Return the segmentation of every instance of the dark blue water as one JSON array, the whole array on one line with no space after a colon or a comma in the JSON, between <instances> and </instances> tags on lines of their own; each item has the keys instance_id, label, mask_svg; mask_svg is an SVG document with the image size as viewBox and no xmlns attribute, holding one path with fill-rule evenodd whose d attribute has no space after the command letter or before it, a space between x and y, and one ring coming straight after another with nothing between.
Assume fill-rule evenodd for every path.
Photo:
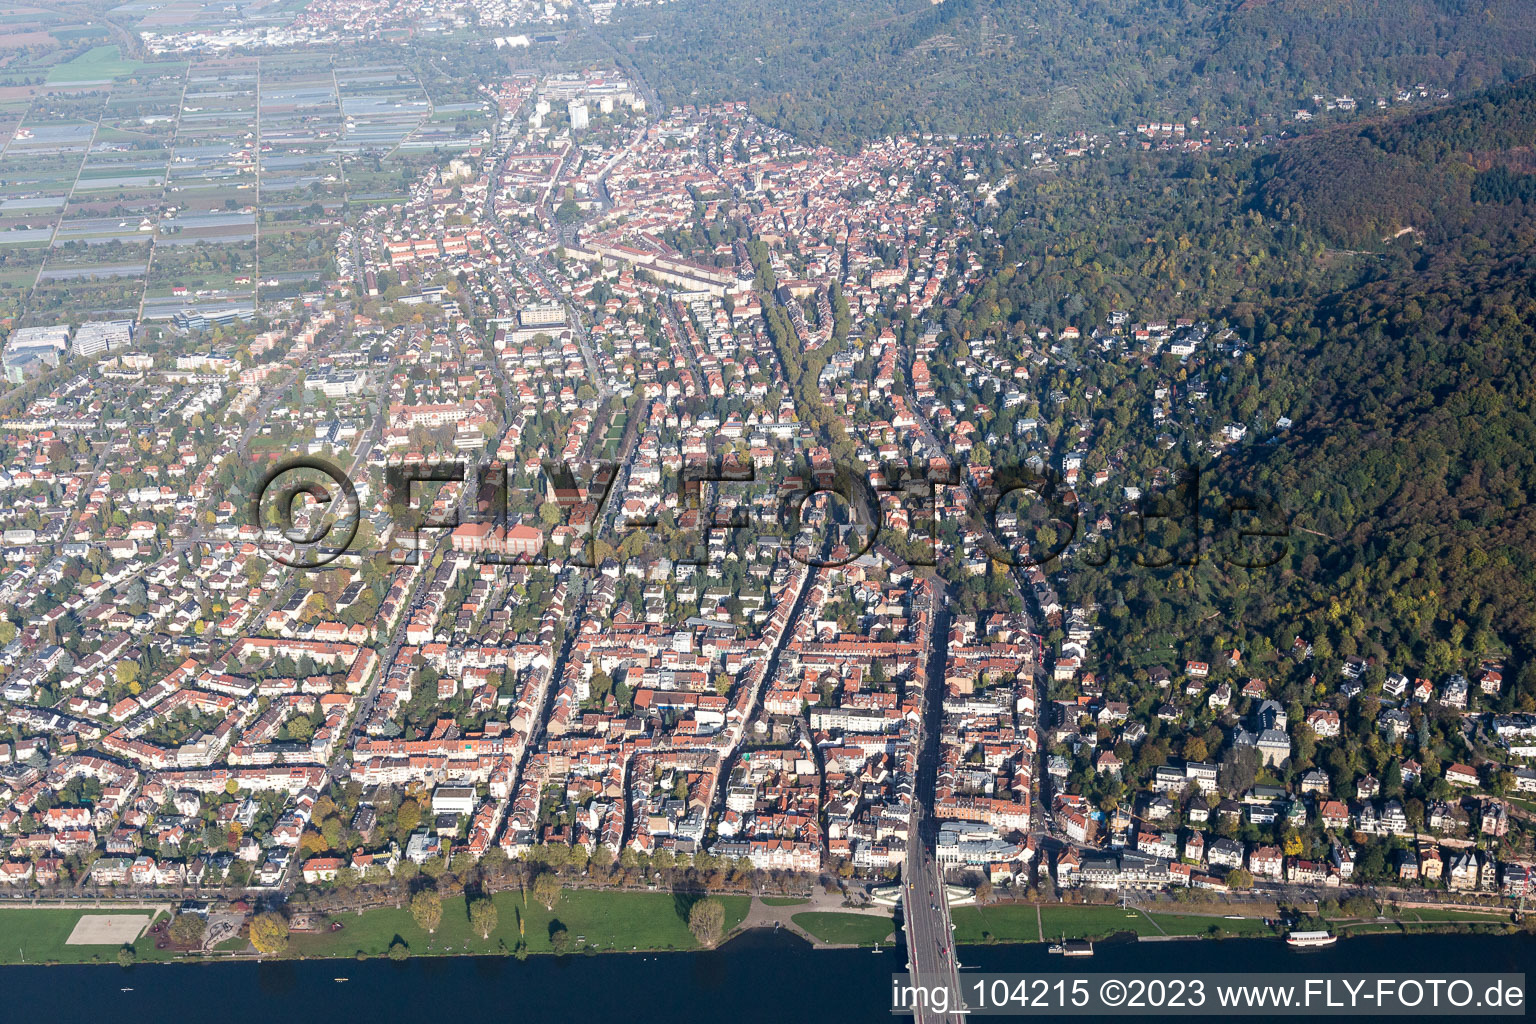
<instances>
[{"instance_id":1,"label":"dark blue water","mask_svg":"<svg viewBox=\"0 0 1536 1024\"><path fill-rule=\"evenodd\" d=\"M340 960L283 962L112 966L0 967L0 1002L6 1020L106 1022L219 1022L223 1024L290 1024L421 1021L441 1024L564 1021L635 1022L709 1021L724 1024L888 1023L890 975L904 970L905 950L816 950L792 936L757 930L711 952L528 958L421 958L404 962ZM1532 936L1441 935L1350 939L1327 949L1296 953L1276 939L1098 945L1092 960L1064 961L1038 945L966 947L960 953L965 969L1020 972L1211 971L1397 971L1419 967L1436 971L1525 971L1536 964L1536 937Z\"/></svg>"}]
</instances>

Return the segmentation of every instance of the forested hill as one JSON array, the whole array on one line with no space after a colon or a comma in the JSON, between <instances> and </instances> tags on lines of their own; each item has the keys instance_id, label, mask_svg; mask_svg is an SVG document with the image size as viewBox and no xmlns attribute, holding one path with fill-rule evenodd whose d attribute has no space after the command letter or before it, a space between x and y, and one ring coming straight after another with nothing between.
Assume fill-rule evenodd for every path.
<instances>
[{"instance_id":1,"label":"forested hill","mask_svg":"<svg viewBox=\"0 0 1536 1024\"><path fill-rule=\"evenodd\" d=\"M1260 162L1259 207L1266 213L1316 230L1336 244L1372 247L1410 228L1434 242L1474 228L1492 231L1509 217L1508 202L1536 200L1536 180L1527 173L1536 169L1536 76L1493 89L1462 102L1400 122L1360 129L1341 128L1299 142Z\"/></svg>"},{"instance_id":2,"label":"forested hill","mask_svg":"<svg viewBox=\"0 0 1536 1024\"><path fill-rule=\"evenodd\" d=\"M859 139L912 130L970 133L1033 130L1050 125L1125 125L1152 117L1250 123L1264 115L1285 117L1314 93L1355 95L1365 103L1418 83L1465 93L1536 71L1536 23L1525 0L954 0L935 5L923 0L680 0L664 5L619 7L605 33L670 104L744 98L767 120L806 139L850 146Z\"/></svg>"},{"instance_id":3,"label":"forested hill","mask_svg":"<svg viewBox=\"0 0 1536 1024\"><path fill-rule=\"evenodd\" d=\"M1263 376L1295 397L1295 433L1274 448L1248 450L1245 480L1261 493L1279 495L1307 527L1332 539L1299 534L1298 559L1259 603L1268 610L1309 610L1307 631L1352 646L1351 637L1373 636L1381 647L1360 650L1439 669L1461 666L1477 655L1512 651L1524 666L1513 702L1536 698L1536 606L1527 598L1536 584L1536 318L1536 202L1523 198L1536 178L1520 171L1536 138L1536 79L1528 79L1435 112L1357 133L1348 147L1322 135L1302 141L1270 167L1264 202L1283 192L1306 227L1332 235L1374 236L1402 220L1414 220L1424 233L1392 242L1411 256L1369 283L1273 314L1281 325L1259 352ZM1499 195L1478 184L1495 171L1508 190Z\"/></svg>"},{"instance_id":4,"label":"forested hill","mask_svg":"<svg viewBox=\"0 0 1536 1024\"><path fill-rule=\"evenodd\" d=\"M1296 430L1276 447L1249 449L1243 489L1279 497L1309 534L1295 534L1295 555L1250 608L1253 620L1329 638L1333 650L1353 654L1359 637L1375 638L1358 650L1441 670L1462 667L1474 656L1513 651L1524 665L1536 660L1536 606L1528 599L1536 584L1536 374L1536 226L1521 213L1518 226L1494 243L1472 237L1427 255L1417 265L1292 316L1261 350L1262 374L1296 396ZM1522 678L1522 693L1536 696L1536 672Z\"/></svg>"},{"instance_id":5,"label":"forested hill","mask_svg":"<svg viewBox=\"0 0 1536 1024\"><path fill-rule=\"evenodd\" d=\"M1210 612L1241 605L1245 629L1280 640L1299 634L1321 642L1327 672L1346 654L1378 657L1379 663L1420 667L1429 675L1466 669L1483 656L1509 657L1521 667L1508 705L1536 709L1536 516L1536 191L1526 167L1536 132L1536 80L1525 80L1428 114L1354 133L1323 133L1293 144L1281 158L1261 157L1259 205L1275 204L1283 193L1296 220L1281 231L1364 237L1386 251L1383 259L1353 258L1364 269L1358 283L1338 289L1336 278L1269 306L1256 318L1253 372L1225 368L1214 396L1236 404L1246 394L1283 395L1295 426L1276 443L1239 448L1218 478L1238 481L1231 490L1278 497L1297 526L1287 559L1260 578L1211 571L1200 586L1168 589L1144 576L1127 586L1144 600L1174 604L1173 622L1201 622ZM1381 246L1380 233L1405 219L1422 230ZM1212 410L1214 422L1242 416L1237 404Z\"/></svg>"},{"instance_id":6,"label":"forested hill","mask_svg":"<svg viewBox=\"0 0 1536 1024\"><path fill-rule=\"evenodd\" d=\"M1111 309L1129 310L1132 320L1186 316L1234 331L1236 350L1207 343L1186 359L1133 345L1106 358L1065 345L1045 356L1029 406L1009 411L984 387L975 400L997 412L986 428L993 465L1085 453L1084 471L1107 468L1114 486L1083 493L1112 519L1103 564L1070 558L1054 580L1067 601L1100 605L1113 622L1097 651L1107 679L1134 676L1146 652L1172 649L1195 661L1236 646L1253 655L1252 672L1281 683L1284 702L1315 700L1310 678L1335 679L1346 655L1375 656L1377 665L1438 679L1498 657L1512 670L1509 705L1536 709L1536 386L1536 183L1527 167L1536 83L1522 81L1426 114L1293 140L1274 154L1116 152L1052 170L1030 169L1015 147L979 147L970 165L984 181L1013 180L996 209L978 209L976 228L994 230L998 245L979 254L987 273L938 322L956 352L980 339L1017 362L1041 356L1035 328L1101 328ZM1195 565L1151 570L1135 559L1145 546L1119 490L1193 463L1204 469L1200 499L1212 552ZM1279 565L1260 571L1237 569L1226 557L1225 496L1266 496L1279 502L1292 529ZM1364 223L1396 202L1420 231L1381 243L1391 217ZM1317 658L1301 664L1280 656L1298 635L1316 644ZM1245 424L1249 436L1212 454L1225 424ZM939 388L965 387L962 371L936 363ZM1039 437L1014 438L1017 415L1039 420ZM1368 244L1340 246L1354 232Z\"/></svg>"}]
</instances>

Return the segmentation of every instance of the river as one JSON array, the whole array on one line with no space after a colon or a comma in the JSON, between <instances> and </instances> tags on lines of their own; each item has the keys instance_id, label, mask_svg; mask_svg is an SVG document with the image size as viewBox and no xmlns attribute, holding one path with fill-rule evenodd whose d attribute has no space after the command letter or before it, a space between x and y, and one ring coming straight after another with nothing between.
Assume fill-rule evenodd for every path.
<instances>
[{"instance_id":1,"label":"river","mask_svg":"<svg viewBox=\"0 0 1536 1024\"><path fill-rule=\"evenodd\" d=\"M338 960L113 966L16 966L0 968L0 986L8 1018L74 1022L203 1022L266 1024L290 1021L468 1021L496 1023L519 1021L710 1021L725 1024L783 1024L889 1022L890 976L904 969L904 950L815 950L794 936L753 930L712 952L512 958L418 958L403 962ZM1328 949L1296 952L1275 939L1153 943L1100 943L1094 959L1066 961L1037 944L962 947L964 968L991 971L1104 973L1126 971L1395 971L1414 964L1437 971L1523 971L1536 961L1536 936L1435 935L1366 937L1344 941Z\"/></svg>"}]
</instances>

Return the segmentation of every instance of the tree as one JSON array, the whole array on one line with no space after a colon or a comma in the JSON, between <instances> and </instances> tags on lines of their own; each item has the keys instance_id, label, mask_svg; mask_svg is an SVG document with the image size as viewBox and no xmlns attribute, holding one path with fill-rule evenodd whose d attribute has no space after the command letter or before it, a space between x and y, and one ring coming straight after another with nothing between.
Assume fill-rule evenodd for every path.
<instances>
[{"instance_id":1,"label":"tree","mask_svg":"<svg viewBox=\"0 0 1536 1024\"><path fill-rule=\"evenodd\" d=\"M564 955L569 949L569 934L567 929L562 926L557 926L551 931L550 935L552 948L557 955Z\"/></svg>"},{"instance_id":2,"label":"tree","mask_svg":"<svg viewBox=\"0 0 1536 1024\"><path fill-rule=\"evenodd\" d=\"M200 945L205 931L206 923L202 916L194 913L182 913L175 916L170 928L170 936L177 943L184 946L192 947Z\"/></svg>"},{"instance_id":3,"label":"tree","mask_svg":"<svg viewBox=\"0 0 1536 1024\"><path fill-rule=\"evenodd\" d=\"M418 926L430 934L434 932L440 923L442 911L441 899L435 891L423 890L412 897L410 907L412 915Z\"/></svg>"},{"instance_id":4,"label":"tree","mask_svg":"<svg viewBox=\"0 0 1536 1024\"><path fill-rule=\"evenodd\" d=\"M398 962L406 960L410 955L408 945L401 939L397 938L389 944L388 955L390 959Z\"/></svg>"},{"instance_id":5,"label":"tree","mask_svg":"<svg viewBox=\"0 0 1536 1024\"><path fill-rule=\"evenodd\" d=\"M119 965L125 968L130 967L136 962L136 948L131 944L124 944L119 950L117 954L117 961Z\"/></svg>"},{"instance_id":6,"label":"tree","mask_svg":"<svg viewBox=\"0 0 1536 1024\"><path fill-rule=\"evenodd\" d=\"M689 928L702 947L712 947L719 941L723 933L724 917L724 905L717 899L710 897L694 902L689 912Z\"/></svg>"},{"instance_id":7,"label":"tree","mask_svg":"<svg viewBox=\"0 0 1536 1024\"><path fill-rule=\"evenodd\" d=\"M300 854L306 857L318 855L329 849L324 836L317 831L311 829L304 832L301 837L299 845Z\"/></svg>"},{"instance_id":8,"label":"tree","mask_svg":"<svg viewBox=\"0 0 1536 1024\"><path fill-rule=\"evenodd\" d=\"M1241 868L1234 868L1224 877L1229 888L1235 890L1245 890L1251 888L1253 881L1252 875L1248 870Z\"/></svg>"},{"instance_id":9,"label":"tree","mask_svg":"<svg viewBox=\"0 0 1536 1024\"><path fill-rule=\"evenodd\" d=\"M977 886L975 890L975 895L977 902L982 903L989 901L993 894L993 886L991 882L987 880L983 880Z\"/></svg>"},{"instance_id":10,"label":"tree","mask_svg":"<svg viewBox=\"0 0 1536 1024\"><path fill-rule=\"evenodd\" d=\"M413 832L420 823L421 814L419 806L415 800L410 797L402 801L396 812L396 822L398 830L403 834Z\"/></svg>"},{"instance_id":11,"label":"tree","mask_svg":"<svg viewBox=\"0 0 1536 1024\"><path fill-rule=\"evenodd\" d=\"M1223 758L1218 770L1220 783L1226 792L1240 794L1245 792L1255 784L1260 764L1260 757L1257 749L1250 747L1230 749Z\"/></svg>"},{"instance_id":12,"label":"tree","mask_svg":"<svg viewBox=\"0 0 1536 1024\"><path fill-rule=\"evenodd\" d=\"M267 912L255 916L250 923L250 940L258 952L265 954L280 954L286 950L289 939L289 926L285 918L279 913Z\"/></svg>"},{"instance_id":13,"label":"tree","mask_svg":"<svg viewBox=\"0 0 1536 1024\"><path fill-rule=\"evenodd\" d=\"M498 919L498 912L493 900L487 897L483 897L473 901L470 905L469 912L469 918L472 929L484 939L488 939L490 934L497 927Z\"/></svg>"},{"instance_id":14,"label":"tree","mask_svg":"<svg viewBox=\"0 0 1536 1024\"><path fill-rule=\"evenodd\" d=\"M534 879L532 891L533 898L551 911L562 894L562 887L557 877L551 873L546 872L539 875Z\"/></svg>"}]
</instances>

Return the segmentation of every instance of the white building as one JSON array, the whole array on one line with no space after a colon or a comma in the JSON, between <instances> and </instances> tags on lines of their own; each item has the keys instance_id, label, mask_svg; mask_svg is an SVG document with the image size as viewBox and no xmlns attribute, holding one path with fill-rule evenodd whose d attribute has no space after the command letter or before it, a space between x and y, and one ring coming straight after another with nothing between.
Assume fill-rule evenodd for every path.
<instances>
[{"instance_id":1,"label":"white building","mask_svg":"<svg viewBox=\"0 0 1536 1024\"><path fill-rule=\"evenodd\" d=\"M127 347L132 341L135 323L131 318L111 321L92 321L81 324L74 335L74 354L88 357L107 352L119 351Z\"/></svg>"}]
</instances>

